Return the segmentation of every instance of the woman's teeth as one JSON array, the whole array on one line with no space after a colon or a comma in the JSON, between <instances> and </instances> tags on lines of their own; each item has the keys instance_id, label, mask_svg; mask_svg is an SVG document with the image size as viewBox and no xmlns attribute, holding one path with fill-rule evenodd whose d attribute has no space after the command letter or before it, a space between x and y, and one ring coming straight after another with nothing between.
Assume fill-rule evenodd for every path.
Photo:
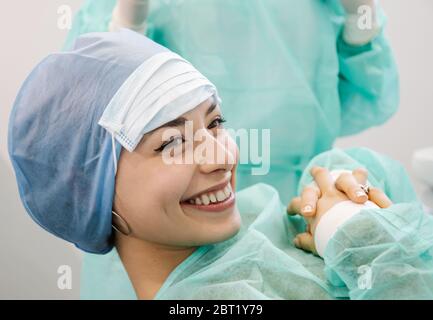
<instances>
[{"instance_id":1,"label":"woman's teeth","mask_svg":"<svg viewBox=\"0 0 433 320\"><path fill-rule=\"evenodd\" d=\"M189 202L190 204L203 205L208 205L212 203L220 202L224 201L230 197L232 190L230 184L224 188L224 189L213 192L209 192L201 195L202 196L197 197L194 199L190 199Z\"/></svg>"}]
</instances>

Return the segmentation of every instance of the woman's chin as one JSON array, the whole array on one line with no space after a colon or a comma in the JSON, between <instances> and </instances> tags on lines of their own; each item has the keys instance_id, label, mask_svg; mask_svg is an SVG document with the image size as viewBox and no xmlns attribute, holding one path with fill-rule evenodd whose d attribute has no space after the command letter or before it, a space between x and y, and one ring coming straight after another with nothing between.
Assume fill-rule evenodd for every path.
<instances>
[{"instance_id":1,"label":"woman's chin","mask_svg":"<svg viewBox=\"0 0 433 320\"><path fill-rule=\"evenodd\" d=\"M203 236L208 244L211 244L224 241L229 239L236 235L239 231L241 227L241 218L236 208L231 217L231 219L220 225L212 225L206 226L205 232Z\"/></svg>"}]
</instances>

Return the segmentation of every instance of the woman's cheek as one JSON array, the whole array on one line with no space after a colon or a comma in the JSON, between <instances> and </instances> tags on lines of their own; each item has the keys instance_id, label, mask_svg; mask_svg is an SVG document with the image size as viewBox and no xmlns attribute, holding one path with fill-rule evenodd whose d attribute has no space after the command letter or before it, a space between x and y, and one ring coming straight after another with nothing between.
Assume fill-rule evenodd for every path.
<instances>
[{"instance_id":1,"label":"woman's cheek","mask_svg":"<svg viewBox=\"0 0 433 320\"><path fill-rule=\"evenodd\" d=\"M155 186L162 197L161 201L167 205L173 204L177 205L180 201L188 188L189 183L191 179L191 175L188 170L189 165L175 164L167 165L166 170L159 175L158 179L157 186Z\"/></svg>"}]
</instances>

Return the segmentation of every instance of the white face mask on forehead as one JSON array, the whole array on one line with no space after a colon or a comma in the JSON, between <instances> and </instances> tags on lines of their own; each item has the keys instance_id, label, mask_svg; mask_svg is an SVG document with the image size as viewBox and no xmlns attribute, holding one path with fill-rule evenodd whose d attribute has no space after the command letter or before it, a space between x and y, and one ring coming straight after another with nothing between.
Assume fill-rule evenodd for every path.
<instances>
[{"instance_id":1,"label":"white face mask on forehead","mask_svg":"<svg viewBox=\"0 0 433 320\"><path fill-rule=\"evenodd\" d=\"M172 52L162 52L153 56L141 64L125 81L110 101L98 123L103 127L126 149L131 152L136 148L143 135L153 130L191 110L210 97L214 95L220 103L216 88L212 83L192 66L189 62Z\"/></svg>"}]
</instances>

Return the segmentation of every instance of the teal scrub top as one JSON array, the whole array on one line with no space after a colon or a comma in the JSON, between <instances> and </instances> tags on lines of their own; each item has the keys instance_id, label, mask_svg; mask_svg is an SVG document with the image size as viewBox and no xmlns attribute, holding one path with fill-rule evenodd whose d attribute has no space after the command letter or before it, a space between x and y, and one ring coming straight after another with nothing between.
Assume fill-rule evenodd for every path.
<instances>
[{"instance_id":1,"label":"teal scrub top","mask_svg":"<svg viewBox=\"0 0 433 320\"><path fill-rule=\"evenodd\" d=\"M292 244L295 235L306 229L302 218L288 216L276 190L267 184L257 184L237 193L237 204L242 217L242 228L237 235L223 242L200 247L172 271L154 299L383 299L433 299L433 217L425 213L415 194L408 177L401 165L395 161L364 148L346 150L334 149L319 155L312 160L303 174L299 190L312 181L309 170L315 164L331 169L353 169L363 166L369 170L369 180L371 184L384 190L395 204L385 209L364 209L344 223L330 240L322 258L295 248ZM81 299L136 299L132 285L115 249L105 256L89 254L85 255L81 281Z\"/></svg>"},{"instance_id":2,"label":"teal scrub top","mask_svg":"<svg viewBox=\"0 0 433 320\"><path fill-rule=\"evenodd\" d=\"M262 141L259 133L258 157L262 156L262 145L268 147L270 163L264 159L250 157L249 162L238 166L238 190L260 182L267 183L277 189L283 202L288 203L295 194L302 171L313 156L330 149L337 137L358 133L367 128L384 123L397 109L399 97L398 73L390 47L382 31L368 44L358 47L346 44L341 36L345 15L339 0L274 0L270 1L252 0L166 0L162 1L150 1L147 36L183 56L215 84L222 98L222 110L227 122L227 126L234 129L270 129L270 141ZM97 31L107 31L116 0L87 0L77 14L66 43L67 48L80 34ZM251 168L270 165L269 173L265 175L251 175ZM385 18L380 7L378 13L380 27L384 26Z\"/></svg>"}]
</instances>

